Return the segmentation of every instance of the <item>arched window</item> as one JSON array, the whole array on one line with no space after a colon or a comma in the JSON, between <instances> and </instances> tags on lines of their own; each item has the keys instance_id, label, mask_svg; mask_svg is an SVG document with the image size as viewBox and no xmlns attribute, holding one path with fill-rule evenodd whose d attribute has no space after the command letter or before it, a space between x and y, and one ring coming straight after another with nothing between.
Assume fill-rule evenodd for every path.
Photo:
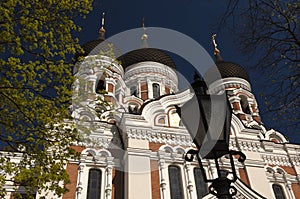
<instances>
[{"instance_id":1,"label":"arched window","mask_svg":"<svg viewBox=\"0 0 300 199\"><path fill-rule=\"evenodd\" d=\"M155 83L154 82L152 86L153 92L153 98L158 98L160 95L160 88L159 84Z\"/></svg>"},{"instance_id":2,"label":"arched window","mask_svg":"<svg viewBox=\"0 0 300 199\"><path fill-rule=\"evenodd\" d=\"M102 90L103 91L107 89L106 88L105 81L103 80L99 80L96 87L96 93L100 94Z\"/></svg>"},{"instance_id":3,"label":"arched window","mask_svg":"<svg viewBox=\"0 0 300 199\"><path fill-rule=\"evenodd\" d=\"M179 115L175 112L177 111L172 111L169 116L170 126L175 127L179 127L180 119Z\"/></svg>"},{"instance_id":4,"label":"arched window","mask_svg":"<svg viewBox=\"0 0 300 199\"><path fill-rule=\"evenodd\" d=\"M241 107L243 112L247 114L251 114L251 113L247 97L243 95L241 95L240 98L241 100L240 101Z\"/></svg>"},{"instance_id":5,"label":"arched window","mask_svg":"<svg viewBox=\"0 0 300 199\"><path fill-rule=\"evenodd\" d=\"M203 174L200 168L194 168L194 174L195 182L197 193L197 198L201 198L206 195L208 194L208 190L207 185L204 181Z\"/></svg>"},{"instance_id":6,"label":"arched window","mask_svg":"<svg viewBox=\"0 0 300 199\"><path fill-rule=\"evenodd\" d=\"M130 89L130 95L132 96L133 95L137 97L137 90L136 86L132 86Z\"/></svg>"},{"instance_id":7,"label":"arched window","mask_svg":"<svg viewBox=\"0 0 300 199\"><path fill-rule=\"evenodd\" d=\"M87 199L98 199L100 198L101 190L101 177L102 175L101 170L97 169L92 169L89 171L88 186L87 195Z\"/></svg>"},{"instance_id":8,"label":"arched window","mask_svg":"<svg viewBox=\"0 0 300 199\"><path fill-rule=\"evenodd\" d=\"M182 181L180 168L176 166L172 165L168 167L169 180L170 186L171 199L180 199L184 198L183 195Z\"/></svg>"},{"instance_id":9,"label":"arched window","mask_svg":"<svg viewBox=\"0 0 300 199\"><path fill-rule=\"evenodd\" d=\"M276 199L286 199L282 186L281 186L277 184L273 184L272 186L274 193Z\"/></svg>"}]
</instances>

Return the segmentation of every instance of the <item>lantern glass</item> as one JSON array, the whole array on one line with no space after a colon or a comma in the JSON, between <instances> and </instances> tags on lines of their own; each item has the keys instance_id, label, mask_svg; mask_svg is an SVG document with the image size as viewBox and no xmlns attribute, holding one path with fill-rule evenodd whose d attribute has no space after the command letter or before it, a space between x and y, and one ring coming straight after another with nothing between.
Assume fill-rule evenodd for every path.
<instances>
[{"instance_id":1,"label":"lantern glass","mask_svg":"<svg viewBox=\"0 0 300 199\"><path fill-rule=\"evenodd\" d=\"M225 94L221 95L201 95L197 93L191 100L184 104L181 108L181 118L183 123L192 137L195 144L200 152L200 157L208 159L213 159L218 158L224 155L229 153L228 145L230 128L231 116L231 110L230 105Z\"/></svg>"}]
</instances>

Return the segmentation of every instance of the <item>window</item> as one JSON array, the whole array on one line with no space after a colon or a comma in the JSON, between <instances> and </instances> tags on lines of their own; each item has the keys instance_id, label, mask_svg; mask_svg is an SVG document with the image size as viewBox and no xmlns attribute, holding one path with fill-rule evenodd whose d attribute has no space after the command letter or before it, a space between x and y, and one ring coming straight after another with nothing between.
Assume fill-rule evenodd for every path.
<instances>
[{"instance_id":1,"label":"window","mask_svg":"<svg viewBox=\"0 0 300 199\"><path fill-rule=\"evenodd\" d=\"M158 98L160 95L160 88L159 84L155 83L152 85L153 91L153 98Z\"/></svg>"},{"instance_id":2,"label":"window","mask_svg":"<svg viewBox=\"0 0 300 199\"><path fill-rule=\"evenodd\" d=\"M97 169L92 169L89 171L88 186L87 195L87 199L100 199L101 187L101 170Z\"/></svg>"},{"instance_id":3,"label":"window","mask_svg":"<svg viewBox=\"0 0 300 199\"><path fill-rule=\"evenodd\" d=\"M197 194L197 198L201 198L206 195L208 194L208 190L207 185L204 181L203 174L200 168L194 168L194 176L196 188Z\"/></svg>"},{"instance_id":4,"label":"window","mask_svg":"<svg viewBox=\"0 0 300 199\"><path fill-rule=\"evenodd\" d=\"M100 94L102 92L100 91L106 90L105 81L103 80L99 80L96 87L96 93Z\"/></svg>"},{"instance_id":5,"label":"window","mask_svg":"<svg viewBox=\"0 0 300 199\"><path fill-rule=\"evenodd\" d=\"M170 126L175 127L179 127L180 119L179 115L175 112L177 111L172 111L174 112L171 112L169 116L170 120L169 119L170 123Z\"/></svg>"},{"instance_id":6,"label":"window","mask_svg":"<svg viewBox=\"0 0 300 199\"><path fill-rule=\"evenodd\" d=\"M137 90L135 86L134 86L130 88L130 94L132 97L132 95L137 97Z\"/></svg>"},{"instance_id":7,"label":"window","mask_svg":"<svg viewBox=\"0 0 300 199\"><path fill-rule=\"evenodd\" d=\"M168 168L169 179L170 187L171 199L180 199L184 198L183 195L182 181L181 176L181 172L179 167L170 165Z\"/></svg>"},{"instance_id":8,"label":"window","mask_svg":"<svg viewBox=\"0 0 300 199\"><path fill-rule=\"evenodd\" d=\"M273 184L272 186L274 193L276 199L285 199L286 198L284 194L284 192L281 186L277 184Z\"/></svg>"},{"instance_id":9,"label":"window","mask_svg":"<svg viewBox=\"0 0 300 199\"><path fill-rule=\"evenodd\" d=\"M247 114L251 114L251 113L247 97L243 95L241 95L240 98L241 98L240 102L241 106L243 112Z\"/></svg>"}]
</instances>

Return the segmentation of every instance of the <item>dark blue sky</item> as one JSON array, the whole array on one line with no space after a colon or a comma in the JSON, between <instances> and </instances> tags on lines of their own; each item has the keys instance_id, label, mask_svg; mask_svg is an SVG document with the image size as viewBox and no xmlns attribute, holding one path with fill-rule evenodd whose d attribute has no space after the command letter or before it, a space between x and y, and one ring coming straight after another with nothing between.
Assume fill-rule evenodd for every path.
<instances>
[{"instance_id":1,"label":"dark blue sky","mask_svg":"<svg viewBox=\"0 0 300 199\"><path fill-rule=\"evenodd\" d=\"M98 31L101 26L101 18L102 12L105 12L105 20L106 38L124 31L135 28L140 28L142 19L144 16L146 27L161 27L175 30L187 35L195 40L205 48L213 58L213 46L211 40L212 33L217 33L217 39L218 47L221 51L222 58L226 61L231 61L240 64L247 70L251 80L252 91L255 95L259 105L259 109L261 113L262 120L267 128L274 128L287 136L291 142L300 143L300 133L296 131L284 131L285 127L277 127L275 122L272 121L272 114L267 112L262 98L258 95L266 89L261 80L265 78L260 76L260 71L250 68L253 64L251 60L248 60L246 55L241 54L237 48L234 35L224 28L218 31L217 25L220 19L221 14L226 10L227 1L213 0L135 0L95 0L92 11L84 21L80 20L79 23L83 28L80 34L80 43L84 43L90 40L98 38ZM179 59L177 65L185 65L187 63ZM186 70L187 73L193 74L193 71Z\"/></svg>"}]
</instances>

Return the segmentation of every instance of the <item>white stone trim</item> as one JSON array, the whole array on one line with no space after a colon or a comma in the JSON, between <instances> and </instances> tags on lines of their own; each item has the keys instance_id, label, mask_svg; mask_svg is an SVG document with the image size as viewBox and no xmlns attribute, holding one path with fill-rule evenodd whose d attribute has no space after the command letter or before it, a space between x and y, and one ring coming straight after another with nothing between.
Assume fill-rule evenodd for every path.
<instances>
[{"instance_id":1,"label":"white stone trim","mask_svg":"<svg viewBox=\"0 0 300 199\"><path fill-rule=\"evenodd\" d=\"M227 77L229 78L224 78L216 81L209 85L208 92L211 94L215 94L219 92L228 88L231 88L240 87L247 90L251 92L251 86L249 82L241 78L233 77Z\"/></svg>"},{"instance_id":2,"label":"white stone trim","mask_svg":"<svg viewBox=\"0 0 300 199\"><path fill-rule=\"evenodd\" d=\"M112 195L112 169L115 165L113 161L114 159L109 151L105 149L100 149L88 148L82 151L78 170L78 177L76 191L76 199L85 199L87 195L88 182L89 170L92 169L97 169L101 170L101 198L110 199L111 199ZM93 156L88 156L88 154L90 154Z\"/></svg>"},{"instance_id":3,"label":"white stone trim","mask_svg":"<svg viewBox=\"0 0 300 199\"><path fill-rule=\"evenodd\" d=\"M178 89L178 78L176 72L171 68L163 64L155 62L149 61L145 61L147 62L143 62L137 63L132 65L127 68L124 76L124 80L125 82L129 82L133 80L142 80L146 81L150 80L152 82L159 82L164 85L169 85L171 90L177 91Z\"/></svg>"},{"instance_id":4,"label":"white stone trim","mask_svg":"<svg viewBox=\"0 0 300 199\"><path fill-rule=\"evenodd\" d=\"M276 131L273 129L269 130L265 133L264 141L265 140L271 140L273 138L279 141L279 143L288 143L288 141L280 132Z\"/></svg>"}]
</instances>

